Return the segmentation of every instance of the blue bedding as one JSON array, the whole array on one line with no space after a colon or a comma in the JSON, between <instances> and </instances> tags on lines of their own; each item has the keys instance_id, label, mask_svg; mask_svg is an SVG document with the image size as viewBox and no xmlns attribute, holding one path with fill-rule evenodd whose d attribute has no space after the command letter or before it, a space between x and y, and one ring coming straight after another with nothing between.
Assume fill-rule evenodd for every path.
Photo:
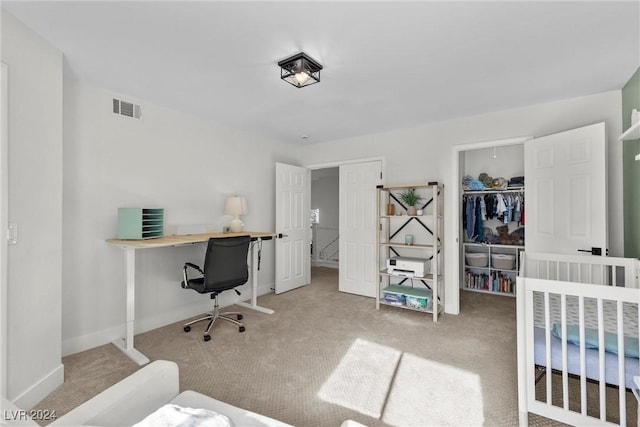
<instances>
[{"instance_id":1,"label":"blue bedding","mask_svg":"<svg viewBox=\"0 0 640 427\"><path fill-rule=\"evenodd\" d=\"M605 383L619 386L618 373L618 355L609 352L605 352ZM585 349L586 359L586 377L595 380L599 380L599 349ZM535 357L535 364L541 366L545 366L545 330L541 327L534 327ZM625 378L624 385L628 388L636 388L633 381L633 377L640 375L640 360L636 357L625 357ZM580 375L580 346L568 342L567 349L568 373L578 375ZM551 333L551 369L562 370L562 341Z\"/></svg>"},{"instance_id":2,"label":"blue bedding","mask_svg":"<svg viewBox=\"0 0 640 427\"><path fill-rule=\"evenodd\" d=\"M639 358L639 342L638 338L626 336L624 338L624 351L626 357ZM599 345L598 334L598 329L585 328L585 347L591 349L597 349ZM618 350L617 335L609 332L604 332L604 346L606 352L617 354ZM567 341L575 345L580 345L580 328L576 325L566 325ZM557 338L562 339L562 326L558 323L552 323L552 334Z\"/></svg>"}]
</instances>

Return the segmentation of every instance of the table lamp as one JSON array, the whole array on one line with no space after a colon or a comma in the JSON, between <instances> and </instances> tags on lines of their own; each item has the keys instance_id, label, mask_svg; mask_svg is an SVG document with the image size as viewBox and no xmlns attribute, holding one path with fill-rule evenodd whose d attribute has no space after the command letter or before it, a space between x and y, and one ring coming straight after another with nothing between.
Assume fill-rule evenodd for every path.
<instances>
[{"instance_id":1,"label":"table lamp","mask_svg":"<svg viewBox=\"0 0 640 427\"><path fill-rule=\"evenodd\" d=\"M240 220L239 215L247 215L247 206L245 197L239 196L231 196L226 198L225 204L225 208L224 213L227 215L231 215L235 217L230 224L230 232L239 232L243 231L244 223Z\"/></svg>"}]
</instances>

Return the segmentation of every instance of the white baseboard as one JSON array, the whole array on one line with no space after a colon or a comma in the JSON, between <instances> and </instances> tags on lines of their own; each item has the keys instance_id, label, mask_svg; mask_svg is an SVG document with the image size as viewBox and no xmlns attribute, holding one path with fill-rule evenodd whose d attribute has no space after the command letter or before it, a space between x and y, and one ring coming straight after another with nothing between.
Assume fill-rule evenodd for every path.
<instances>
[{"instance_id":1,"label":"white baseboard","mask_svg":"<svg viewBox=\"0 0 640 427\"><path fill-rule=\"evenodd\" d=\"M312 261L312 267L324 267L337 269L339 268L339 264L338 262L334 262L326 261L325 262L321 261Z\"/></svg>"},{"instance_id":2,"label":"white baseboard","mask_svg":"<svg viewBox=\"0 0 640 427\"><path fill-rule=\"evenodd\" d=\"M62 357L66 356L97 347L108 343L124 336L125 330L124 324L112 327L81 336L68 339L62 341Z\"/></svg>"},{"instance_id":3,"label":"white baseboard","mask_svg":"<svg viewBox=\"0 0 640 427\"><path fill-rule=\"evenodd\" d=\"M203 297L200 303L186 306L181 308L159 313L149 317L136 319L134 329L136 334L142 333L196 316L211 310L214 307L212 301L207 297ZM62 357L66 356L107 344L124 336L125 332L125 327L124 323L120 325L108 328L85 335L68 339L62 341ZM242 296L238 296L233 293L228 293L220 296L220 306L224 307L251 297L251 289L245 285L245 290L242 291ZM261 296L272 292L273 283L263 284L258 286L258 295Z\"/></svg>"},{"instance_id":4,"label":"white baseboard","mask_svg":"<svg viewBox=\"0 0 640 427\"><path fill-rule=\"evenodd\" d=\"M29 388L14 399L12 399L12 403L18 407L24 409L30 409L32 408L64 382L64 365L61 364Z\"/></svg>"},{"instance_id":5,"label":"white baseboard","mask_svg":"<svg viewBox=\"0 0 640 427\"><path fill-rule=\"evenodd\" d=\"M213 301L206 296L203 295L202 302L186 306L179 309L175 309L165 312L161 312L152 316L140 319L136 319L134 329L134 334L144 333L170 324L202 314L212 310L213 308ZM227 305L220 301L221 306Z\"/></svg>"}]
</instances>

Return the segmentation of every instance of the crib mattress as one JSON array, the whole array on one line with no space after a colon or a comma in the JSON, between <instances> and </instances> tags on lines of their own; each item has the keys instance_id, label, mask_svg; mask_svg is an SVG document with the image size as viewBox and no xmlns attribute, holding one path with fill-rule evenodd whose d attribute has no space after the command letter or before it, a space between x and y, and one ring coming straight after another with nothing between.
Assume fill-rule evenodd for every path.
<instances>
[{"instance_id":1,"label":"crib mattress","mask_svg":"<svg viewBox=\"0 0 640 427\"><path fill-rule=\"evenodd\" d=\"M605 352L605 383L619 386L618 375L618 355L613 353ZM586 377L593 380L599 380L599 349L585 349L586 361ZM535 326L534 329L535 353L535 364L539 366L545 366L545 332L544 328ZM625 388L635 389L636 387L632 377L640 375L640 360L637 358L625 357ZM567 345L567 359L568 373L578 375L580 375L580 346L569 343ZM562 370L562 341L553 335L551 335L551 369Z\"/></svg>"}]
</instances>

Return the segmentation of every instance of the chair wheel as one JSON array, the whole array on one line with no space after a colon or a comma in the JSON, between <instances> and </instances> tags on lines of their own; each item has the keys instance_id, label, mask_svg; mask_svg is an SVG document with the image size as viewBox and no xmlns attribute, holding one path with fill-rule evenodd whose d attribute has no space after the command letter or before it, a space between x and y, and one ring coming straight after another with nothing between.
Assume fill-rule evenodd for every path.
<instances>
[{"instance_id":1,"label":"chair wheel","mask_svg":"<svg viewBox=\"0 0 640 427\"><path fill-rule=\"evenodd\" d=\"M207 342L205 341L209 341L211 340L211 336L209 335L204 335L204 341Z\"/></svg>"},{"instance_id":2,"label":"chair wheel","mask_svg":"<svg viewBox=\"0 0 640 427\"><path fill-rule=\"evenodd\" d=\"M183 330L185 331L183 332L190 332L191 328L190 326L184 326Z\"/></svg>"},{"instance_id":3,"label":"chair wheel","mask_svg":"<svg viewBox=\"0 0 640 427\"><path fill-rule=\"evenodd\" d=\"M244 326L240 326L239 328L239 332L243 332L245 331L245 327Z\"/></svg>"},{"instance_id":4,"label":"chair wheel","mask_svg":"<svg viewBox=\"0 0 640 427\"><path fill-rule=\"evenodd\" d=\"M238 314L237 316L237 320L239 320L239 321L243 319L243 315L242 314Z\"/></svg>"}]
</instances>

